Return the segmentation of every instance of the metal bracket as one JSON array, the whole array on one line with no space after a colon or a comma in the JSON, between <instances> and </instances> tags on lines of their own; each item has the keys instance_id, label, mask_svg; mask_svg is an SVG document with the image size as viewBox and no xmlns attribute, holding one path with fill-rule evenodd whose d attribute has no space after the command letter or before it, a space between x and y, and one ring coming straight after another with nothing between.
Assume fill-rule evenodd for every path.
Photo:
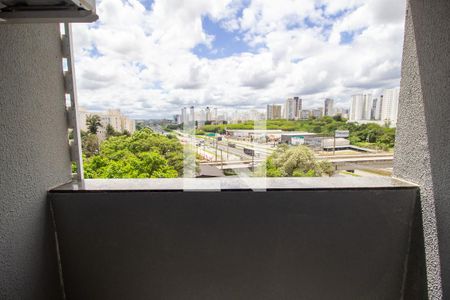
<instances>
[{"instance_id":1,"label":"metal bracket","mask_svg":"<svg viewBox=\"0 0 450 300\"><path fill-rule=\"evenodd\" d=\"M76 177L80 180L84 179L84 174L82 158L81 139L79 122L78 117L78 110L77 95L73 55L73 46L71 38L72 34L71 25L65 22L64 27L65 32L62 36L61 43L63 58L67 59L67 71L64 72L65 93L69 95L71 100L70 105L67 109L68 128L73 129L73 141L70 142L70 150L71 160L76 163L77 169Z\"/></svg>"},{"instance_id":2,"label":"metal bracket","mask_svg":"<svg viewBox=\"0 0 450 300\"><path fill-rule=\"evenodd\" d=\"M67 108L67 120L68 128L71 129L76 129L77 121L77 115L75 110L71 107Z\"/></svg>"}]
</instances>

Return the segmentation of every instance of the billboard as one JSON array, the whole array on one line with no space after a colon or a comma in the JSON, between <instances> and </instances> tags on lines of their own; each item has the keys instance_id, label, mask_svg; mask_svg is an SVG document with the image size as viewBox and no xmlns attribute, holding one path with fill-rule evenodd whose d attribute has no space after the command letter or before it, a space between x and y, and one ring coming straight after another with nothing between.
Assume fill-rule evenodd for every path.
<instances>
[{"instance_id":1,"label":"billboard","mask_svg":"<svg viewBox=\"0 0 450 300\"><path fill-rule=\"evenodd\" d=\"M305 144L305 140L304 137L292 137L291 140L291 144L294 145L301 145Z\"/></svg>"},{"instance_id":2,"label":"billboard","mask_svg":"<svg viewBox=\"0 0 450 300\"><path fill-rule=\"evenodd\" d=\"M335 133L335 138L348 138L349 136L349 131L347 130L336 130Z\"/></svg>"}]
</instances>

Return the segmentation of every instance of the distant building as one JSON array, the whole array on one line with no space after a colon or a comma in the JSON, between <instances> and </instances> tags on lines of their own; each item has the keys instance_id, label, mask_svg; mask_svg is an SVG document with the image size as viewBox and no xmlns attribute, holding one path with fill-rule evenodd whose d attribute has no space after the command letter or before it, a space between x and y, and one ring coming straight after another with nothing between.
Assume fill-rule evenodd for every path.
<instances>
[{"instance_id":1,"label":"distant building","mask_svg":"<svg viewBox=\"0 0 450 300\"><path fill-rule=\"evenodd\" d=\"M294 120L299 118L300 112L302 109L302 101L303 100L298 97L293 97L295 98L288 98L286 101L284 111L284 117L289 120Z\"/></svg>"},{"instance_id":2,"label":"distant building","mask_svg":"<svg viewBox=\"0 0 450 300\"><path fill-rule=\"evenodd\" d=\"M272 104L274 105L267 105L267 118L268 120L281 119L282 117L282 105L278 105Z\"/></svg>"},{"instance_id":3,"label":"distant building","mask_svg":"<svg viewBox=\"0 0 450 300\"><path fill-rule=\"evenodd\" d=\"M371 120L371 114L373 105L373 101L372 94L365 94L365 103L364 116L364 120Z\"/></svg>"},{"instance_id":4,"label":"distant building","mask_svg":"<svg viewBox=\"0 0 450 300\"><path fill-rule=\"evenodd\" d=\"M311 115L316 118L319 118L323 116L323 110L319 108L311 110Z\"/></svg>"},{"instance_id":5,"label":"distant building","mask_svg":"<svg viewBox=\"0 0 450 300\"><path fill-rule=\"evenodd\" d=\"M309 146L314 149L328 151L333 151L333 149L340 150L346 150L354 148L353 147L348 139L342 138L335 138L337 139L312 136L305 136L304 140L304 144Z\"/></svg>"},{"instance_id":6,"label":"distant building","mask_svg":"<svg viewBox=\"0 0 450 300\"><path fill-rule=\"evenodd\" d=\"M229 136L236 138L258 139L266 138L273 139L280 139L282 132L282 130L226 130L226 134Z\"/></svg>"},{"instance_id":7,"label":"distant building","mask_svg":"<svg viewBox=\"0 0 450 300\"><path fill-rule=\"evenodd\" d=\"M284 132L281 134L281 138L280 142L288 144L293 145L305 144L305 139L306 139L318 136L317 135L316 133L300 132Z\"/></svg>"},{"instance_id":8,"label":"distant building","mask_svg":"<svg viewBox=\"0 0 450 300\"><path fill-rule=\"evenodd\" d=\"M205 112L205 116L204 120L206 121L210 121L212 120L212 116L211 109L208 107L207 106Z\"/></svg>"},{"instance_id":9,"label":"distant building","mask_svg":"<svg viewBox=\"0 0 450 300\"><path fill-rule=\"evenodd\" d=\"M335 110L335 115L338 116L342 116L340 117L348 119L349 115L349 110L347 109L345 109L341 107L336 107Z\"/></svg>"},{"instance_id":10,"label":"distant building","mask_svg":"<svg viewBox=\"0 0 450 300\"><path fill-rule=\"evenodd\" d=\"M381 121L390 123L391 127L396 127L398 111L399 95L400 90L399 88L395 88L393 89L387 89L383 91L383 100L381 106Z\"/></svg>"},{"instance_id":11,"label":"distant building","mask_svg":"<svg viewBox=\"0 0 450 300\"><path fill-rule=\"evenodd\" d=\"M201 111L195 111L195 121L203 123L206 121L206 113L204 109L199 110Z\"/></svg>"},{"instance_id":12,"label":"distant building","mask_svg":"<svg viewBox=\"0 0 450 300\"><path fill-rule=\"evenodd\" d=\"M324 102L324 116L333 116L335 114L334 109L334 100L329 98L326 98Z\"/></svg>"},{"instance_id":13,"label":"distant building","mask_svg":"<svg viewBox=\"0 0 450 300\"><path fill-rule=\"evenodd\" d=\"M97 134L101 138L106 138L106 129L108 125L111 125L114 130L118 132L128 131L129 133L133 133L136 128L135 120L131 119L127 117L121 113L120 109L110 109L105 112L90 112L86 110L82 107L80 107L78 112L78 116L80 121L80 130L88 131L88 127L86 123L87 117L93 115L98 115L100 118L100 122L102 125L98 130Z\"/></svg>"},{"instance_id":14,"label":"distant building","mask_svg":"<svg viewBox=\"0 0 450 300\"><path fill-rule=\"evenodd\" d=\"M195 121L195 110L194 106L191 106L190 109L189 118L188 116L188 121L194 123Z\"/></svg>"},{"instance_id":15,"label":"distant building","mask_svg":"<svg viewBox=\"0 0 450 300\"><path fill-rule=\"evenodd\" d=\"M370 120L376 120L376 114L377 106L379 102L378 98L373 98L372 101L372 106L370 110Z\"/></svg>"},{"instance_id":16,"label":"distant building","mask_svg":"<svg viewBox=\"0 0 450 300\"><path fill-rule=\"evenodd\" d=\"M188 122L188 118L187 109L186 107L183 107L181 111L181 118L180 123L186 123Z\"/></svg>"},{"instance_id":17,"label":"distant building","mask_svg":"<svg viewBox=\"0 0 450 300\"><path fill-rule=\"evenodd\" d=\"M370 116L372 108L372 95L370 94L358 94L352 96L350 111L349 120L350 121L370 120Z\"/></svg>"},{"instance_id":18,"label":"distant building","mask_svg":"<svg viewBox=\"0 0 450 300\"><path fill-rule=\"evenodd\" d=\"M309 119L312 115L312 114L311 110L301 110L300 113L300 118L301 120L305 120Z\"/></svg>"}]
</instances>

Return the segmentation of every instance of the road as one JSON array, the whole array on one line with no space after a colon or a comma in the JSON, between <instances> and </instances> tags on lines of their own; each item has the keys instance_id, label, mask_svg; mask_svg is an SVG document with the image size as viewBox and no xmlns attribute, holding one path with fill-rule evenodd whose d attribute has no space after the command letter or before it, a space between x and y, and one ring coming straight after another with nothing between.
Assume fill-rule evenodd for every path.
<instances>
[{"instance_id":1,"label":"road","mask_svg":"<svg viewBox=\"0 0 450 300\"><path fill-rule=\"evenodd\" d=\"M177 132L183 143L187 143L198 146L196 151L208 161L205 164L220 166L226 169L242 169L249 168L253 164L256 166L262 162L269 155L275 150L275 146L253 143L232 139L228 139L224 137L222 141L217 141L215 137L196 137L181 132ZM316 155L317 160L326 160L331 162L335 166L336 170L375 169L384 168L391 168L393 163L393 155L390 153L360 153L362 154L344 155ZM245 147L254 149L256 154L255 158L242 152ZM230 148L229 143L235 144Z\"/></svg>"}]
</instances>

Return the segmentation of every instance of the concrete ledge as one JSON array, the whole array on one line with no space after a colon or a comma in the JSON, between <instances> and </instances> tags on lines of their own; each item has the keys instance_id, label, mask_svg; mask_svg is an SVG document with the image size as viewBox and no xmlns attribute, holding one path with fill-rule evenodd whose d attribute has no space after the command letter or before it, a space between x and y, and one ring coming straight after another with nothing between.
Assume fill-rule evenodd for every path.
<instances>
[{"instance_id":1,"label":"concrete ledge","mask_svg":"<svg viewBox=\"0 0 450 300\"><path fill-rule=\"evenodd\" d=\"M94 179L70 182L54 189L50 192L103 192L126 191L130 192L143 191L206 191L204 192L217 191L252 190L256 191L285 190L306 190L329 189L356 189L417 188L417 186L407 182L391 178L376 177L370 178L272 178L240 178L231 177L227 178L206 178L186 179L182 178L164 179Z\"/></svg>"}]
</instances>

